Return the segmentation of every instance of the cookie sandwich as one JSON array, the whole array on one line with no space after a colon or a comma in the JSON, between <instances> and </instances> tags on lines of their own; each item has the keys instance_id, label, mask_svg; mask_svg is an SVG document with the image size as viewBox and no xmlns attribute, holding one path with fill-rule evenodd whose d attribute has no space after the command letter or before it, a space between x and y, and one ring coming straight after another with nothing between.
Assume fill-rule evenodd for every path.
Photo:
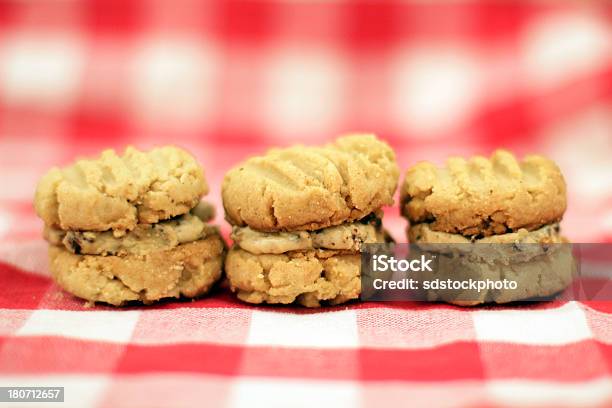
<instances>
[{"instance_id":1,"label":"cookie sandwich","mask_svg":"<svg viewBox=\"0 0 612 408\"><path fill-rule=\"evenodd\" d=\"M439 275L430 278L471 278L494 281L506 279L517 283L516 288L486 290L479 293L450 291L432 291L427 294L430 300L441 300L464 305L472 305L491 302L502 303L533 298L550 296L561 291L571 283L574 271L574 264L569 245L558 245L569 243L561 234L559 225L566 208L566 185L558 166L552 161L542 156L530 155L519 161L509 151L497 150L488 158L476 156L467 160L457 157L449 158L443 168L428 162L418 163L407 171L401 190L401 212L409 220L408 241L419 246L429 246L441 253Z\"/></svg>"},{"instance_id":2,"label":"cookie sandwich","mask_svg":"<svg viewBox=\"0 0 612 408\"><path fill-rule=\"evenodd\" d=\"M67 292L91 302L102 302L117 306L133 301L149 303L165 298L196 297L208 292L221 275L225 246L217 228L208 223L214 216L213 207L199 200L208 190L203 170L190 154L180 148L169 146L142 152L129 146L121 156L108 149L96 159L83 159L63 168L53 168L42 177L37 186L34 203L37 214L45 222L44 235L49 244L50 270L55 281Z\"/></svg>"},{"instance_id":3,"label":"cookie sandwich","mask_svg":"<svg viewBox=\"0 0 612 408\"><path fill-rule=\"evenodd\" d=\"M393 195L397 187L399 172L394 153L389 146L372 135L348 135L321 147L296 146L291 148L270 150L266 155L251 158L230 170L225 176L222 187L222 196L227 220L232 226L233 246L227 255L225 269L231 288L241 300L251 303L274 303L289 304L295 302L308 307L318 307L323 302L327 304L338 304L358 298L361 290L360 271L360 253L362 245L368 243L382 243L389 240L382 228L382 206L393 204Z\"/></svg>"}]
</instances>

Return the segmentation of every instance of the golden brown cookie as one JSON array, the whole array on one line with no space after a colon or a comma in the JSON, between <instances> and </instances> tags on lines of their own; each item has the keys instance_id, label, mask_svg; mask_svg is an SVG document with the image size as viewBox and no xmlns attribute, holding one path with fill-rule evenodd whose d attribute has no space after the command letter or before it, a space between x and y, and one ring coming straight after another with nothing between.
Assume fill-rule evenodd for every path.
<instances>
[{"instance_id":1,"label":"golden brown cookie","mask_svg":"<svg viewBox=\"0 0 612 408\"><path fill-rule=\"evenodd\" d=\"M515 231L521 228L533 230L544 225L559 222L566 208L566 187L562 174L554 162L541 156L531 155L518 162L510 152L498 150L488 159L477 155L468 160L456 157L448 159L445 168L438 168L430 162L421 162L408 170L401 191L401 211L413 224L429 223L431 230L459 234L466 236L486 236Z\"/></svg>"},{"instance_id":2,"label":"golden brown cookie","mask_svg":"<svg viewBox=\"0 0 612 408\"><path fill-rule=\"evenodd\" d=\"M225 264L225 269L232 291L237 292L238 298L248 303L273 303L288 304L296 302L308 307L318 307L322 301L329 304L340 304L359 297L361 290L360 272L361 260L360 254L323 250L266 255L256 255L235 247L228 252Z\"/></svg>"},{"instance_id":3,"label":"golden brown cookie","mask_svg":"<svg viewBox=\"0 0 612 408\"><path fill-rule=\"evenodd\" d=\"M62 288L78 297L94 302L103 302L118 306L130 301L149 303L165 298L177 298L182 296L192 298L207 293L213 285L221 276L223 260L224 242L218 234L205 239L183 244L169 250L154 251L144 255L108 256L86 255L76 255L62 247L50 246L49 251L51 273L56 281Z\"/></svg>"},{"instance_id":4,"label":"golden brown cookie","mask_svg":"<svg viewBox=\"0 0 612 408\"><path fill-rule=\"evenodd\" d=\"M122 231L134 229L138 223L150 224L186 213L198 203L202 195L208 191L202 168L190 154L179 148L170 146L158 148L143 153L129 146L121 157L112 150L106 150L96 160L80 160L68 167L51 169L40 181L37 188L34 205L38 214L48 226L66 230L104 231L109 230Z\"/></svg>"},{"instance_id":5,"label":"golden brown cookie","mask_svg":"<svg viewBox=\"0 0 612 408\"><path fill-rule=\"evenodd\" d=\"M297 146L285 149L273 149L264 156L254 157L232 169L226 174L222 187L222 194L227 220L235 226L247 226L260 231L270 231L315 230L363 218L382 206L392 204L399 173L394 153L389 146L372 135L354 135L343 137L322 147L311 147Z\"/></svg>"}]
</instances>

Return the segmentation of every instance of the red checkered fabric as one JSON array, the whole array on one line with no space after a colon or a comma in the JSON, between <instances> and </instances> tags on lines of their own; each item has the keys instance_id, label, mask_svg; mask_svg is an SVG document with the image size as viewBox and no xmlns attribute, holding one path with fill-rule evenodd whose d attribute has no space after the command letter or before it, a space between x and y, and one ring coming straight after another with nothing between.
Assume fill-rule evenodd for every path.
<instances>
[{"instance_id":1,"label":"red checkered fabric","mask_svg":"<svg viewBox=\"0 0 612 408\"><path fill-rule=\"evenodd\" d=\"M227 237L219 193L222 175L237 162L272 146L324 142L343 131L374 131L394 147L402 170L419 160L441 161L450 154L490 153L496 147L547 154L560 164L568 184L569 205L562 231L575 242L612 242L612 7L609 2L595 2L374 1L107 1L0 1L0 386L66 386L66 407L181 406L445 406L612 406L612 304L605 302L560 302L466 309L427 303L367 303L315 310L286 307L255 307L238 302L221 287L205 299L131 308L85 307L83 302L61 291L49 278L41 221L35 217L31 203L36 182L46 169L104 149L176 143L192 151L205 168L212 191L207 198L220 210L216 219ZM386 209L385 224L399 242L405 241L403 221L395 208Z\"/></svg>"}]
</instances>

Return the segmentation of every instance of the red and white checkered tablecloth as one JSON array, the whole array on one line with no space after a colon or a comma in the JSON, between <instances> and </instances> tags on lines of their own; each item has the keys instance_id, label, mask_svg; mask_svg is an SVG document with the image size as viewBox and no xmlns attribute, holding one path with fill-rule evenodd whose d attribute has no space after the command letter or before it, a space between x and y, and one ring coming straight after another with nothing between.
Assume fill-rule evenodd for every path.
<instances>
[{"instance_id":1,"label":"red and white checkered tablecloth","mask_svg":"<svg viewBox=\"0 0 612 408\"><path fill-rule=\"evenodd\" d=\"M255 307L238 302L221 287L204 299L128 308L92 307L60 290L49 278L41 224L30 205L37 180L50 166L69 163L77 156L97 154L102 148L176 143L192 151L205 168L211 191L207 198L220 210L216 220L227 237L228 225L223 221L219 190L223 174L238 161L276 145L325 142L334 135L351 130L375 131L395 148L402 170L419 160L441 161L449 154L488 153L496 147L547 154L560 164L568 183L569 207L563 222L564 233L576 242L612 242L612 6L610 2L521 1L496 3L481 1L332 1L218 1L106 0L49 2L0 0L0 386L65 386L65 407L302 406L368 407L394 405L415 407L612 406L612 302L559 302L465 309L441 304L413 303L367 303L313 310L291 307ZM406 223L395 208L386 209L385 224L400 243Z\"/></svg>"}]
</instances>

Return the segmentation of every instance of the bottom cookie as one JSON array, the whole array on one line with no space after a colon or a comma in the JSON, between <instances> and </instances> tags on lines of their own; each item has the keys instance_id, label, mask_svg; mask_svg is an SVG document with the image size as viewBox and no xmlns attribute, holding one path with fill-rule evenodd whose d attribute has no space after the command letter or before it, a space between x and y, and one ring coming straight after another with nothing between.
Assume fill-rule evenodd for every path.
<instances>
[{"instance_id":1,"label":"bottom cookie","mask_svg":"<svg viewBox=\"0 0 612 408\"><path fill-rule=\"evenodd\" d=\"M145 255L107 256L73 254L62 247L50 246L49 253L51 273L56 282L65 290L76 296L92 302L103 302L118 306L130 301L140 301L146 304L165 298L177 298L181 296L192 298L206 293L221 276L223 262L224 242L218 234L205 239L183 244L169 250L155 251Z\"/></svg>"},{"instance_id":2,"label":"bottom cookie","mask_svg":"<svg viewBox=\"0 0 612 408\"><path fill-rule=\"evenodd\" d=\"M485 282L500 282L504 280L516 283L516 288L511 287L478 291L470 289L461 291L432 289L426 291L426 299L432 301L441 301L461 306L474 306L486 303L505 303L542 298L549 298L561 292L571 284L576 274L576 265L572 253L571 245L561 244L553 247L543 254L521 262L499 263L478 262L468 258L448 258L440 255L438 263L441 273L429 273L424 277L430 282L436 280L445 281L449 279L455 281L465 281L469 280Z\"/></svg>"},{"instance_id":3,"label":"bottom cookie","mask_svg":"<svg viewBox=\"0 0 612 408\"><path fill-rule=\"evenodd\" d=\"M225 269L232 291L236 292L239 299L251 303L274 303L289 304L295 302L307 307L319 307L322 301L333 305L346 302L359 297L361 290L360 274L361 260L360 254L346 254L336 251L325 250L256 255L235 247L228 252Z\"/></svg>"}]
</instances>

